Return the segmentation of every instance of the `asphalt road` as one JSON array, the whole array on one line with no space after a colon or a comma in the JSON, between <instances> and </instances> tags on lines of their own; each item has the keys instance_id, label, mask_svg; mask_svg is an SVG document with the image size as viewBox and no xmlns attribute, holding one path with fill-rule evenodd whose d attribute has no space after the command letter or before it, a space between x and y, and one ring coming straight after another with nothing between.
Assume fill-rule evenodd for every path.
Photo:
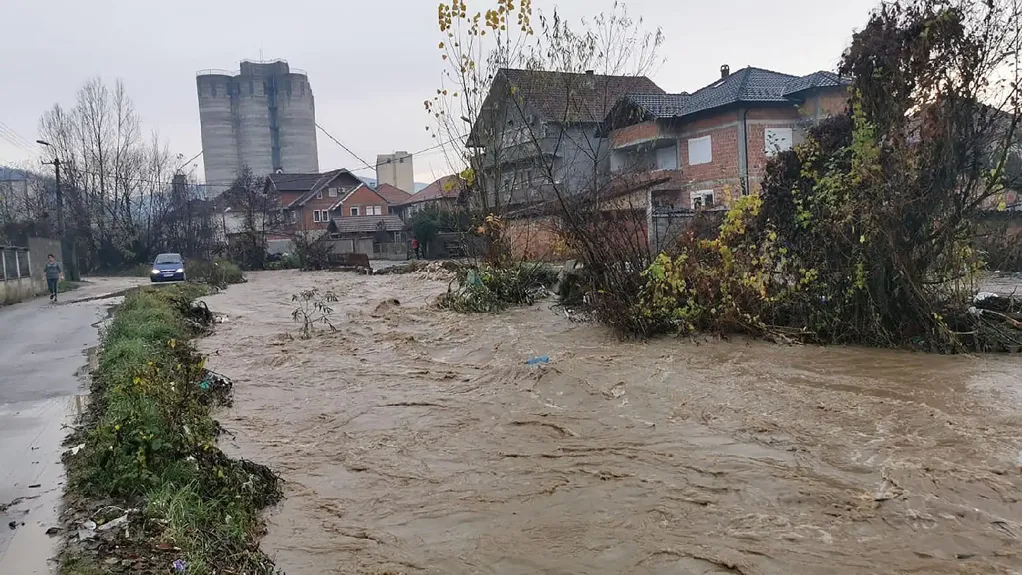
<instances>
[{"instance_id":1,"label":"asphalt road","mask_svg":"<svg viewBox=\"0 0 1022 575\"><path fill-rule=\"evenodd\" d=\"M0 308L0 574L49 573L54 566L47 561L55 552L58 539L45 535L47 529L57 525L57 509L63 489L63 467L60 461L61 445L67 433L65 427L85 405L84 388L79 374L87 372L88 350L98 345L98 327L116 299L91 299L115 293L140 282L129 279L99 280L73 293L68 302L53 304L44 298Z\"/></svg>"}]
</instances>

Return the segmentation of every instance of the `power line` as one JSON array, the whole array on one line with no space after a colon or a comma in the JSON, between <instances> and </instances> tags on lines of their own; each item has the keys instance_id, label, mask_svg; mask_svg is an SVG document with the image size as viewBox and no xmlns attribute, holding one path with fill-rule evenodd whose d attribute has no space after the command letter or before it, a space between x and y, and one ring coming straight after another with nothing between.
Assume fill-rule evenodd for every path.
<instances>
[{"instance_id":1,"label":"power line","mask_svg":"<svg viewBox=\"0 0 1022 575\"><path fill-rule=\"evenodd\" d=\"M330 134L327 130L317 123L316 126L318 128L339 146L343 149L349 154L356 159L362 162L367 168L372 169L376 169L367 162L352 151L342 143Z\"/></svg>"},{"instance_id":2,"label":"power line","mask_svg":"<svg viewBox=\"0 0 1022 575\"><path fill-rule=\"evenodd\" d=\"M27 151L32 152L31 148L19 141L19 140L16 136L6 131L2 124L0 124L0 138L2 138L17 148Z\"/></svg>"},{"instance_id":3,"label":"power line","mask_svg":"<svg viewBox=\"0 0 1022 575\"><path fill-rule=\"evenodd\" d=\"M5 122L0 121L0 130L4 130L10 133L16 140L20 140L22 142L21 147L29 149L34 145L26 139L20 136L15 130L4 123Z\"/></svg>"}]
</instances>

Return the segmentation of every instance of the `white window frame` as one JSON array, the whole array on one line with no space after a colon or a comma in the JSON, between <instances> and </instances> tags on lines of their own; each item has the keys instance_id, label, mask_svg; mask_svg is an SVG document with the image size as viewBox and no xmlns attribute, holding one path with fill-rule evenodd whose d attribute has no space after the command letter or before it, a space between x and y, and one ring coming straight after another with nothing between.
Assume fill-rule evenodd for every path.
<instances>
[{"instance_id":1,"label":"white window frame","mask_svg":"<svg viewBox=\"0 0 1022 575\"><path fill-rule=\"evenodd\" d=\"M694 138L688 139L688 153L689 165L699 165L712 163L713 159L712 148L712 136L709 135L698 138ZM705 157L701 154L693 154L694 151L701 151L701 147L705 143L706 152ZM698 156L694 160L694 155Z\"/></svg>"},{"instance_id":2,"label":"white window frame","mask_svg":"<svg viewBox=\"0 0 1022 575\"><path fill-rule=\"evenodd\" d=\"M781 152L787 151L792 149L794 144L794 130L790 127L768 127L764 129L764 150L767 157L772 157Z\"/></svg>"},{"instance_id":3,"label":"white window frame","mask_svg":"<svg viewBox=\"0 0 1022 575\"><path fill-rule=\"evenodd\" d=\"M322 190L316 192L316 199L322 199L323 196L322 191Z\"/></svg>"},{"instance_id":4,"label":"white window frame","mask_svg":"<svg viewBox=\"0 0 1022 575\"><path fill-rule=\"evenodd\" d=\"M381 206L377 205L373 205L371 206L366 206L366 215L382 215L382 210Z\"/></svg>"},{"instance_id":5,"label":"white window frame","mask_svg":"<svg viewBox=\"0 0 1022 575\"><path fill-rule=\"evenodd\" d=\"M297 222L297 214L295 211L291 210L289 212L289 220L291 224L296 224Z\"/></svg>"},{"instance_id":6,"label":"white window frame","mask_svg":"<svg viewBox=\"0 0 1022 575\"><path fill-rule=\"evenodd\" d=\"M349 214L354 217L356 216L360 216L360 210L359 206L351 206L349 209Z\"/></svg>"},{"instance_id":7,"label":"white window frame","mask_svg":"<svg viewBox=\"0 0 1022 575\"><path fill-rule=\"evenodd\" d=\"M695 210L697 209L706 208L705 198L710 197L710 203L709 207L713 208L714 192L712 189L706 189L704 190L698 190L690 192L690 201L691 209ZM699 200L699 204L697 207L697 200Z\"/></svg>"},{"instance_id":8,"label":"white window frame","mask_svg":"<svg viewBox=\"0 0 1022 575\"><path fill-rule=\"evenodd\" d=\"M328 196L332 198L334 198L338 196L338 190L336 187L332 187L328 189Z\"/></svg>"},{"instance_id":9,"label":"white window frame","mask_svg":"<svg viewBox=\"0 0 1022 575\"><path fill-rule=\"evenodd\" d=\"M313 220L316 224L320 222L320 210L313 210Z\"/></svg>"}]
</instances>

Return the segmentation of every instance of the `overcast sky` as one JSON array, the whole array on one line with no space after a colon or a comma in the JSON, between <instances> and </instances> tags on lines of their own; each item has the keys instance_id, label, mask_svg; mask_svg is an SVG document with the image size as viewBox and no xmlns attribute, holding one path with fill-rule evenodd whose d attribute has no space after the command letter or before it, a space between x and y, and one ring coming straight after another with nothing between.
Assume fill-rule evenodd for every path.
<instances>
[{"instance_id":1,"label":"overcast sky","mask_svg":"<svg viewBox=\"0 0 1022 575\"><path fill-rule=\"evenodd\" d=\"M158 130L174 152L190 158L201 150L195 72L207 68L237 69L241 59L286 59L294 67L307 70L315 96L317 121L360 157L372 163L377 154L398 150L417 151L433 144L424 128L429 120L421 103L436 91L442 66L436 46L438 40L436 0L317 1L297 0L179 0L172 2L112 0L0 0L0 136L5 126L29 142L35 141L40 114L56 102L71 107L76 90L89 77L100 76L109 83L122 78L148 130ZM634 0L627 3L630 14L664 30L666 62L651 78L668 92L692 91L717 79L720 65L726 63L734 70L749 65L800 75L822 69L833 70L854 29L862 28L876 0L723 0L694 2L685 0ZM556 7L571 20L612 8L612 0L533 0L533 9L549 13ZM320 133L318 143L321 170L344 166L370 178L374 173ZM416 181L429 182L449 171L438 150L415 157ZM0 137L0 165L36 160L39 146L18 146ZM470 9L492 5L494 0L467 0ZM201 157L196 174L201 178Z\"/></svg>"}]
</instances>

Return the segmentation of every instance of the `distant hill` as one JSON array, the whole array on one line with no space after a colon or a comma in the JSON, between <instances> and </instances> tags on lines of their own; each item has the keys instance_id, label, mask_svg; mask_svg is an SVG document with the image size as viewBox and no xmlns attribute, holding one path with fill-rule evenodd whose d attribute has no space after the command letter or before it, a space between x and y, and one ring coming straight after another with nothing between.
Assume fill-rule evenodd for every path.
<instances>
[{"instance_id":1,"label":"distant hill","mask_svg":"<svg viewBox=\"0 0 1022 575\"><path fill-rule=\"evenodd\" d=\"M368 186L374 188L377 186L377 179L373 178L358 176L360 180ZM414 184L415 188L415 192L420 191L430 184L425 183L415 182Z\"/></svg>"}]
</instances>

